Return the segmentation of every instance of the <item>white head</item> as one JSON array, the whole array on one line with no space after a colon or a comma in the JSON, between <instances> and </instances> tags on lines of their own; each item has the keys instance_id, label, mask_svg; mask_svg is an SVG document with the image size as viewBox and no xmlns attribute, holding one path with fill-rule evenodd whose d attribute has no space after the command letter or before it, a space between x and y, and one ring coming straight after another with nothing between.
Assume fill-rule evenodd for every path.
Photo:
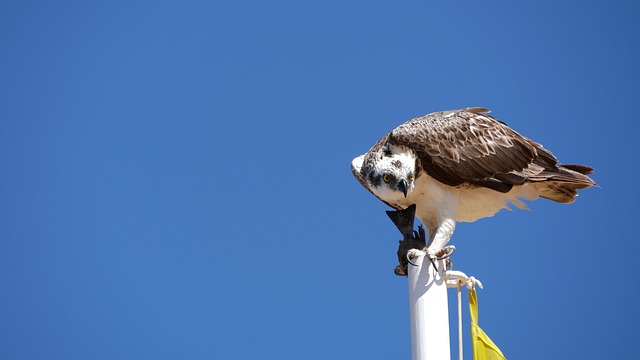
<instances>
[{"instance_id":1,"label":"white head","mask_svg":"<svg viewBox=\"0 0 640 360\"><path fill-rule=\"evenodd\" d=\"M363 176L370 190L378 197L390 203L396 203L405 199L414 189L416 170L416 157L412 150L392 145L387 145L372 157L365 166L366 168Z\"/></svg>"}]
</instances>

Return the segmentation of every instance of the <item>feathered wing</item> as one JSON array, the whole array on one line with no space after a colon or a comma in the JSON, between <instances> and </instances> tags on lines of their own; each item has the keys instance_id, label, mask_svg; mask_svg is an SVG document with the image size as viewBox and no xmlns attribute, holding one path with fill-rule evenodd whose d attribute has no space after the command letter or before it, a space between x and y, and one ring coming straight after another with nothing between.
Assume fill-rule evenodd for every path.
<instances>
[{"instance_id":1,"label":"feathered wing","mask_svg":"<svg viewBox=\"0 0 640 360\"><path fill-rule=\"evenodd\" d=\"M505 124L488 115L489 110L481 108L468 108L434 113L410 120L399 126L382 139L392 144L406 146L416 152L422 167L431 177L447 185L454 186L465 184L489 188L506 194L515 185L522 185L526 183L540 183L535 185L542 197L565 203L572 202L577 190L596 185L587 175L593 170L584 165L560 165L554 155L539 144L524 137L510 128Z\"/></svg>"}]
</instances>

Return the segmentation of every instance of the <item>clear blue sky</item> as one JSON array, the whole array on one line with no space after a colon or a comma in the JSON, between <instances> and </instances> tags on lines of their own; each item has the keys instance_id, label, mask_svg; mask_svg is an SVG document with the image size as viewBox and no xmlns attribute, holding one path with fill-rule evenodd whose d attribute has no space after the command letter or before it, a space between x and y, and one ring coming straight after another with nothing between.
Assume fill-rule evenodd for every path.
<instances>
[{"instance_id":1,"label":"clear blue sky","mask_svg":"<svg viewBox=\"0 0 640 360\"><path fill-rule=\"evenodd\" d=\"M410 359L410 345L406 279L392 275L399 235L384 213L387 207L365 191L350 173L350 161L396 125L428 112L480 105L521 133L545 145L563 162L591 165L601 188L585 190L571 207L541 200L530 204L531 211L503 212L475 223L459 225L452 241L456 246L455 267L483 280L486 289L479 291L480 324L510 359L627 359L640 357L638 345L637 274L638 163L640 31L638 4L631 1L273 1L4 1L0 8L0 359Z\"/></svg>"}]
</instances>

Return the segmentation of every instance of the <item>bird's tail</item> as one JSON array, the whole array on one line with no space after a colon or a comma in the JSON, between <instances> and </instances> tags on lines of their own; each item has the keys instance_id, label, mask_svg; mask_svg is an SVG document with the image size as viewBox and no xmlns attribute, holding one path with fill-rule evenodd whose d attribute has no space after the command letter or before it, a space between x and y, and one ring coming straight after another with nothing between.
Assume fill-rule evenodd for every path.
<instances>
[{"instance_id":1,"label":"bird's tail","mask_svg":"<svg viewBox=\"0 0 640 360\"><path fill-rule=\"evenodd\" d=\"M573 203L577 194L577 190L588 188L597 185L591 178L586 175L593 173L593 168L582 165L569 164L567 165L560 165L553 169L546 170L536 175L534 179L530 179L541 197L562 203Z\"/></svg>"}]
</instances>

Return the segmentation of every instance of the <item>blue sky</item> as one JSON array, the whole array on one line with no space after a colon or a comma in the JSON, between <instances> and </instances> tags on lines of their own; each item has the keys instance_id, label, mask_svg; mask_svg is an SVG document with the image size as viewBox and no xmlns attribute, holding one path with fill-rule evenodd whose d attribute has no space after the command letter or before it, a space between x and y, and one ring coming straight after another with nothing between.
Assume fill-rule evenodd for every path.
<instances>
[{"instance_id":1,"label":"blue sky","mask_svg":"<svg viewBox=\"0 0 640 360\"><path fill-rule=\"evenodd\" d=\"M488 107L502 121L551 150L563 162L591 165L601 188L585 190L571 207L541 200L530 204L531 211L504 212L472 224L459 224L453 238L455 267L482 280L486 289L479 291L480 324L510 359L626 359L639 357L635 278L639 238L634 232L638 213L636 138L640 51L639 6L632 1L274 1L181 1L3 2L0 6L0 270L0 359L410 359L410 345L406 279L392 275L399 235L384 213L387 207L365 191L350 174L350 161L399 123L430 112L472 106Z\"/></svg>"}]
</instances>

